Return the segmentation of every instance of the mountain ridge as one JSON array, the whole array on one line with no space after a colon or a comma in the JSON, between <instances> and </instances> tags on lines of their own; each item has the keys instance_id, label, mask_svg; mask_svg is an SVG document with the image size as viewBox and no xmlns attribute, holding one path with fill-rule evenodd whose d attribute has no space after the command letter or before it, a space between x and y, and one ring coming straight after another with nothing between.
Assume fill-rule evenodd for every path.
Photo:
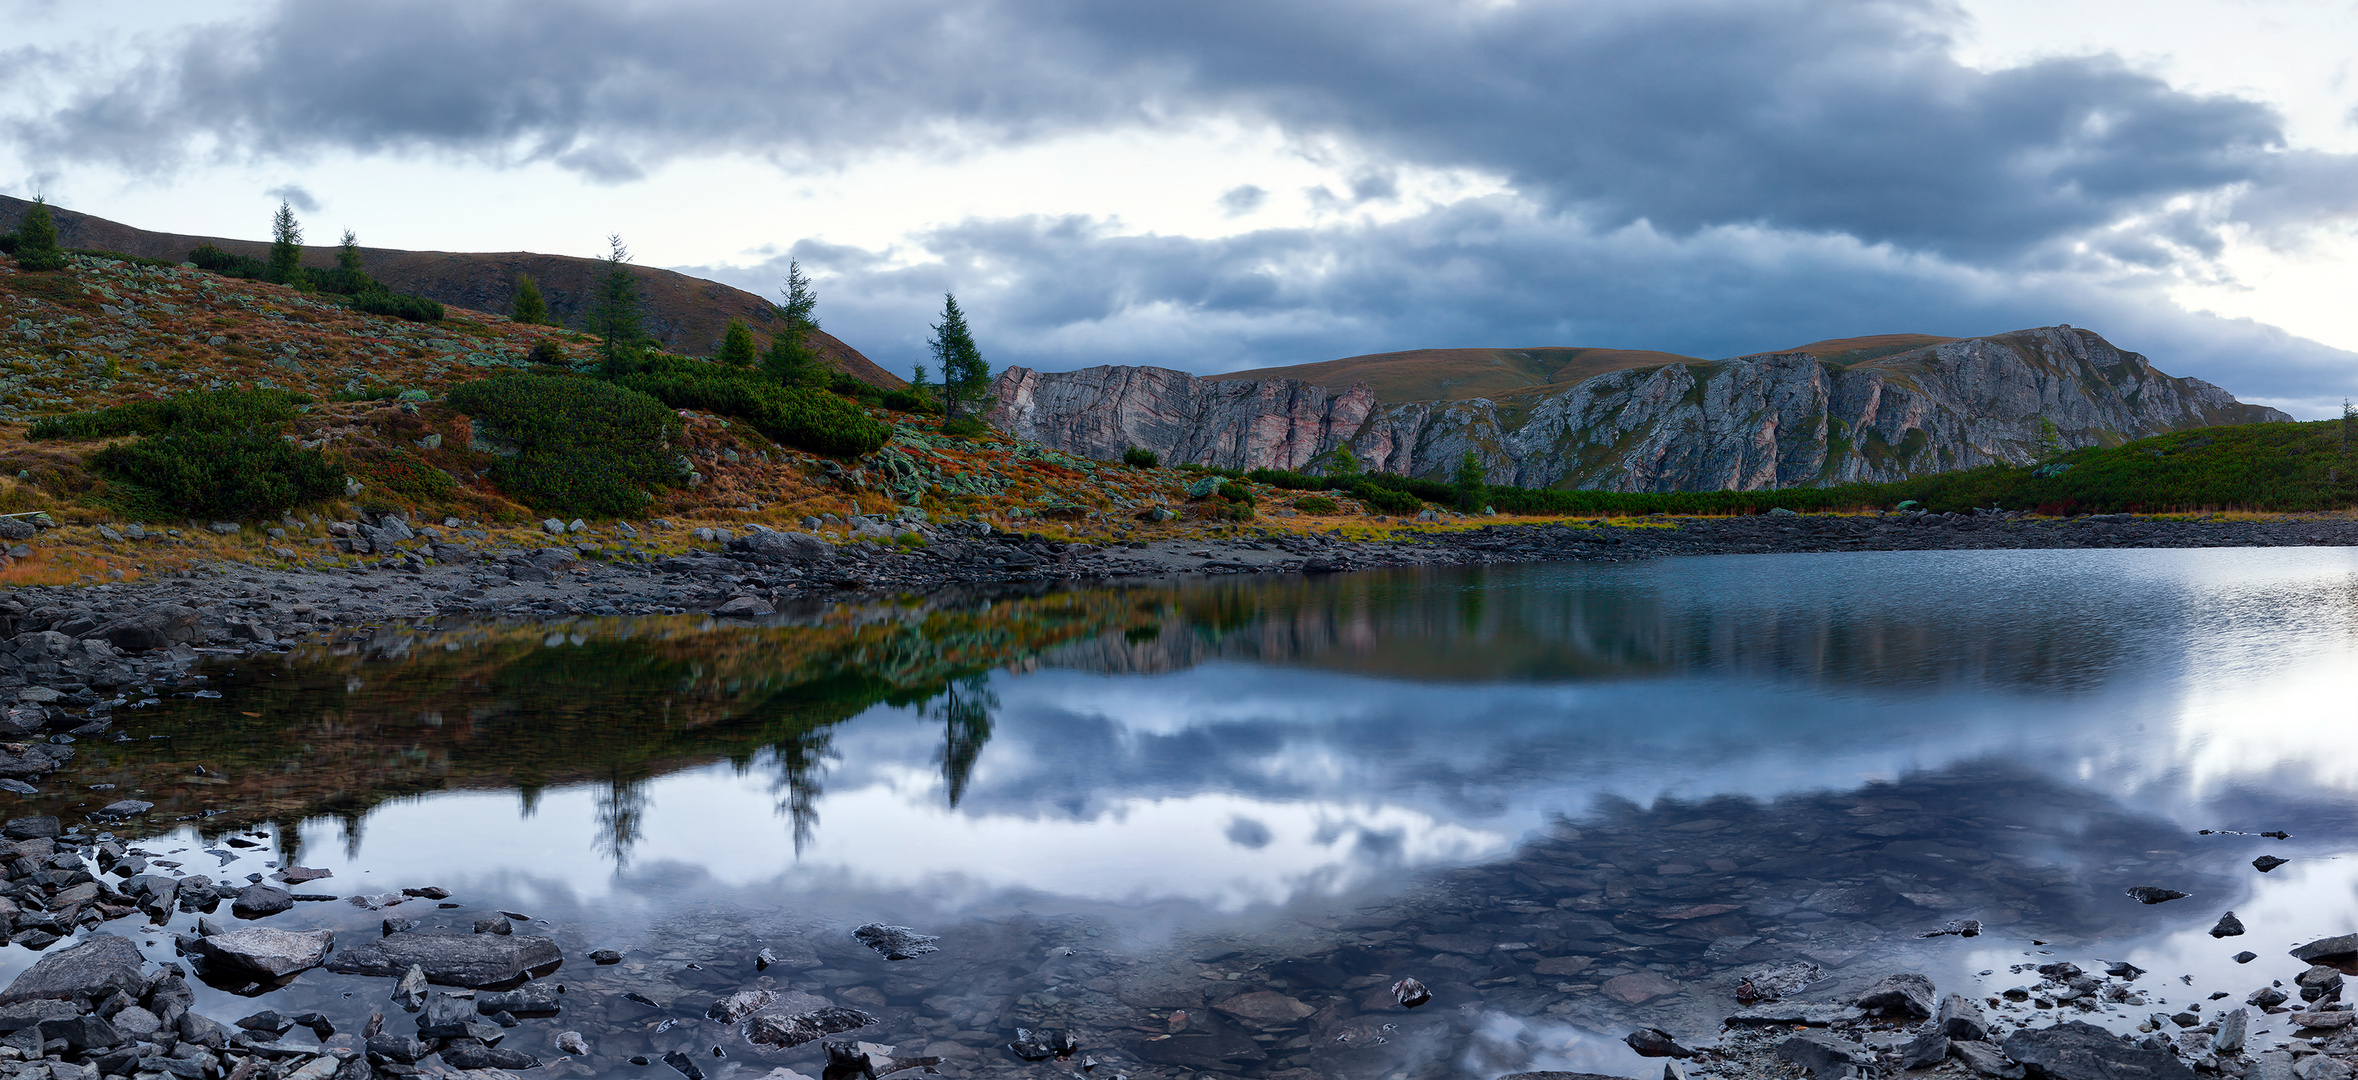
<instances>
[{"instance_id":1,"label":"mountain ridge","mask_svg":"<svg viewBox=\"0 0 2358 1080\"><path fill-rule=\"evenodd\" d=\"M577 330L587 327L583 317L604 264L600 259L529 252L443 252L361 246L363 270L392 290L422 296L451 306L495 314L511 308L517 273L534 277L555 323ZM744 320L764 349L780 322L774 305L762 297L723 284L659 268L632 265L646 300L646 329L664 349L686 355L712 355L732 318ZM51 206L62 248L108 251L178 262L199 244L210 243L229 253L265 257L269 242L144 230L97 216ZM905 388L906 382L872 362L858 350L821 330L811 344L819 355L856 379L886 389ZM33 203L0 194L0 231L13 230ZM304 245L302 262L305 267L334 266L336 246Z\"/></svg>"},{"instance_id":2,"label":"mountain ridge","mask_svg":"<svg viewBox=\"0 0 2358 1080\"><path fill-rule=\"evenodd\" d=\"M2118 349L2093 331L2057 326L1917 345L1899 335L1824 341L1799 350L1615 368L1559 388L1525 387L1503 397L1384 402L1366 381L1339 392L1300 378L1195 377L1163 369L1102 367L1054 374L1013 367L1001 375L992 421L1001 430L1073 453L1110 458L1135 445L1180 462L1231 468L1311 469L1347 446L1372 470L1423 477L1447 475L1471 452L1492 484L1619 491L1738 490L1892 481L1988 464L2029 464L2059 450L2118 443L2188 427L2290 420L2278 410L2245 404L2208 382L2162 374L2142 355ZM1820 354L1867 357L1847 364Z\"/></svg>"}]
</instances>

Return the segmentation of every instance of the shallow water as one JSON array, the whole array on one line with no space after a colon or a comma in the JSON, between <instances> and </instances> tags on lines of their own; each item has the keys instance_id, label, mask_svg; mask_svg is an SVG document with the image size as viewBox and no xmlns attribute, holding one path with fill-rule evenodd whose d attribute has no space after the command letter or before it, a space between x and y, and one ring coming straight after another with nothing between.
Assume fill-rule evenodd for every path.
<instances>
[{"instance_id":1,"label":"shallow water","mask_svg":"<svg viewBox=\"0 0 2358 1080\"><path fill-rule=\"evenodd\" d=\"M465 927L499 909L528 914L566 947L567 1014L523 1023L507 1042L553 1061L556 1031L583 1030L595 1053L551 1066L560 1075L644 1075L626 1056L685 1049L714 1077L819 1066L818 1046L767 1054L701 1015L715 997L751 984L809 990L883 1018L860 1034L973 1076L1078 1068L1082 1058L1026 1065L1003 1048L1018 1027L1070 1029L1105 1076L1483 1076L1531 1066L1652 1075L1617 1039L1638 1022L1707 1040L1744 973L1783 960L1820 964L1825 998L1902 968L1981 994L2035 981L2009 964L2129 959L2152 1003L2084 1014L2117 1026L2297 973L2284 948L2358 928L2357 800L2358 550L1835 553L1215 581L820 612L762 627L664 619L403 631L209 671L220 700L173 698L122 717L138 742L88 748L74 780L157 801L156 822L211 811L141 845L189 871L239 878L278 858L335 872L298 890L349 897L439 884L459 907L307 902L269 924L369 935L387 913ZM260 1001L287 1014L318 1007L347 1032L381 1009L406 1032L382 981L311 972ZM943 936L942 952L892 964L856 945L848 928L877 919ZM1401 1011L1381 991L1402 974L1432 986L1434 1004ZM202 1007L228 1021L258 1005L209 989ZM2149 908L2122 894L2138 884L2193 894ZM140 939L166 960L188 914ZM1918 936L1954 918L1981 921L1978 938ZM2205 933L2231 907L2252 932L2220 941ZM2247 864L2263 851L2295 860L2265 877ZM591 966L597 948L627 952L620 966ZM6 947L8 973L34 957Z\"/></svg>"}]
</instances>

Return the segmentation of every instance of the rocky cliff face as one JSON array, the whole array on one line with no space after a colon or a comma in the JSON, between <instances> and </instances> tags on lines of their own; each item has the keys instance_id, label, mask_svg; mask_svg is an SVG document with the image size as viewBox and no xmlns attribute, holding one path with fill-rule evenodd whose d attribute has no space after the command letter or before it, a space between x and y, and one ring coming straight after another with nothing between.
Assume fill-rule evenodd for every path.
<instances>
[{"instance_id":1,"label":"rocky cliff face","mask_svg":"<svg viewBox=\"0 0 2358 1080\"><path fill-rule=\"evenodd\" d=\"M2161 374L2141 355L2119 350L2092 331L2051 327L1949 342L1846 366L1798 353L1763 354L1709 363L1675 363L1603 374L1563 390L1504 399L1380 404L1361 386L1338 395L1294 379L1215 380L1163 369L1101 367L1060 374L1011 368L999 379L993 422L1004 431L1074 453L1110 459L1131 445L1155 450L1169 463L1298 469L1344 445L1373 469L1422 476L1446 474L1471 450L1486 465L1491 483L1627 491L1754 489L1892 480L1995 463L2027 464L2045 453L2046 421L2063 447L2106 445L2189 427L2290 420L2278 410L2244 404L2211 383Z\"/></svg>"}]
</instances>

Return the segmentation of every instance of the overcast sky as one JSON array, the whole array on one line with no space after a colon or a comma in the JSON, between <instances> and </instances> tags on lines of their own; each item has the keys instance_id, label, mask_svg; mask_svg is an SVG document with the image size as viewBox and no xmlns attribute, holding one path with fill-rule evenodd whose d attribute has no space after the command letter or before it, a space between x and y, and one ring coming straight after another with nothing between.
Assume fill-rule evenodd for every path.
<instances>
[{"instance_id":1,"label":"overcast sky","mask_svg":"<svg viewBox=\"0 0 2358 1080\"><path fill-rule=\"evenodd\" d=\"M292 201L317 242L352 227L373 246L595 254L619 231L639 258L773 295L791 257L817 276L822 324L884 365L907 373L945 290L957 293L994 364L1154 363L1205 373L1426 346L1597 345L1727 357L1838 336L1903 331L1966 335L2069 322L2251 399L2322 417L2358 387L2358 24L2353 0L1893 0L1879 3L1719 0L865 0L824 4L751 0L377 0L369 4L0 0L0 189L148 228L263 238L278 198Z\"/></svg>"}]
</instances>

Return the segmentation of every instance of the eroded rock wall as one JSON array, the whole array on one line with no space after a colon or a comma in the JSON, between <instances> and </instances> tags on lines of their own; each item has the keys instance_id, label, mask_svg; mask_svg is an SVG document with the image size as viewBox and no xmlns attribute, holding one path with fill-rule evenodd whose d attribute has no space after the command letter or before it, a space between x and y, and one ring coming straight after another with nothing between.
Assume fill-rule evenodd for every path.
<instances>
[{"instance_id":1,"label":"eroded rock wall","mask_svg":"<svg viewBox=\"0 0 2358 1080\"><path fill-rule=\"evenodd\" d=\"M1940 344L1845 367L1799 353L1763 354L1710 363L1684 363L1612 372L1533 399L1378 403L1364 385L1340 394L1294 379L1217 380L1159 368L1100 367L1058 374L1011 368L999 380L993 423L1006 432L1078 454L1111 459L1132 445L1154 450L1167 462L1231 467L1299 469L1346 443L1374 470L1423 476L1447 474L1470 450L1486 465L1492 483L1631 491L1751 489L1888 480L1997 463L2024 464L2043 456L2050 438L2065 447L2106 445L2189 427L2291 419L2277 410L2240 403L2216 385L2160 373L2141 355L2120 350L2090 330L2050 327Z\"/></svg>"}]
</instances>

